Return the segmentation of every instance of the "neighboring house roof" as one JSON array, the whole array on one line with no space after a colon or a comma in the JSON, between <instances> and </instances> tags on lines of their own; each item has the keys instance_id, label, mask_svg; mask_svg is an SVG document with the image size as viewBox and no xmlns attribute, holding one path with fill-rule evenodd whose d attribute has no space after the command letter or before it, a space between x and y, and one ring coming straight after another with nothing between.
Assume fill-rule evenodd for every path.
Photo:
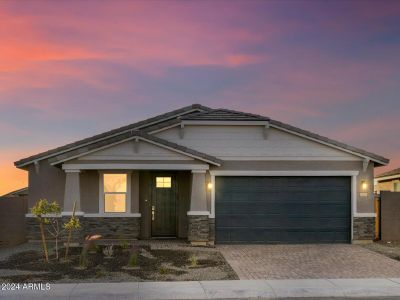
<instances>
[{"instance_id":1,"label":"neighboring house roof","mask_svg":"<svg viewBox=\"0 0 400 300\"><path fill-rule=\"evenodd\" d=\"M35 160L39 160L53 156L87 144L93 143L99 140L115 135L123 133L130 130L146 129L146 127L154 125L158 123L165 122L171 119L181 115L195 112L211 110L210 108L203 106L199 104L195 104L175 110L141 121L134 123L115 129L87 138L67 144L63 146L40 153L20 160L14 163L18 167L22 167L29 164L34 162Z\"/></svg>"},{"instance_id":2,"label":"neighboring house roof","mask_svg":"<svg viewBox=\"0 0 400 300\"><path fill-rule=\"evenodd\" d=\"M400 176L400 168L396 168L398 169L394 169L380 174L375 177L375 178L379 178L391 176L396 176L397 174L399 178Z\"/></svg>"},{"instance_id":3,"label":"neighboring house roof","mask_svg":"<svg viewBox=\"0 0 400 300\"><path fill-rule=\"evenodd\" d=\"M54 157L48 160L52 164L58 164L87 154L93 152L111 145L129 140L133 140L136 139L146 141L151 143L178 153L184 154L193 158L210 163L214 165L220 166L222 162L221 160L213 156L188 148L165 140L152 135L150 135L144 132L132 130L126 133L111 137L97 142Z\"/></svg>"},{"instance_id":4,"label":"neighboring house roof","mask_svg":"<svg viewBox=\"0 0 400 300\"><path fill-rule=\"evenodd\" d=\"M148 134L164 128L175 126L183 121L208 121L260 121L265 122L271 126L335 148L337 148L383 165L387 164L390 160L381 156L328 138L266 117L255 114L248 113L225 109L213 109L197 104L192 105L176 110L139 122L122 127L47 151L15 162L15 165L20 168L39 160L50 158L52 163L56 163L84 153L91 152L99 148L134 136L143 138L157 142L162 145L173 148L184 153L199 157L218 165L221 161L214 157L204 153L175 144Z\"/></svg>"},{"instance_id":5,"label":"neighboring house roof","mask_svg":"<svg viewBox=\"0 0 400 300\"><path fill-rule=\"evenodd\" d=\"M0 197L12 197L27 196L28 194L28 187L24 187L26 188L22 188L8 193Z\"/></svg>"}]
</instances>

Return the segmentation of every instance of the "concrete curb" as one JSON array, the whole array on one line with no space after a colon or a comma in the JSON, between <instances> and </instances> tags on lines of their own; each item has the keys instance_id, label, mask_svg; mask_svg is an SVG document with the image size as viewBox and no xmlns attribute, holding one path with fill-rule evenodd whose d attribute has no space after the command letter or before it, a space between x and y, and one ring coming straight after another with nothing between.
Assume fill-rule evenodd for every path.
<instances>
[{"instance_id":1,"label":"concrete curb","mask_svg":"<svg viewBox=\"0 0 400 300\"><path fill-rule=\"evenodd\" d=\"M94 299L98 300L111 299L152 300L203 299L279 299L302 298L351 298L355 299L369 297L393 297L400 298L400 278L369 278L365 279L312 279L290 280L243 280L221 281L197 281L175 282L139 282L105 283L54 284L52 284L50 290L44 291L28 289L12 290L0 290L0 299L48 299L67 300Z\"/></svg>"}]
</instances>

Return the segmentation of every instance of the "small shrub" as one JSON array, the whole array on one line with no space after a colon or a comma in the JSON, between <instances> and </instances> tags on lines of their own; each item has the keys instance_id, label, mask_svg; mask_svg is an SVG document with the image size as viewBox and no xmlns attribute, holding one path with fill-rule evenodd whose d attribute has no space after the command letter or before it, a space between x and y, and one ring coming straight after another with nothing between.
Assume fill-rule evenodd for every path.
<instances>
[{"instance_id":1,"label":"small shrub","mask_svg":"<svg viewBox=\"0 0 400 300\"><path fill-rule=\"evenodd\" d=\"M101 235L94 235L90 236L86 236L85 240L80 257L79 262L79 267L82 268L87 268L89 264L88 253L89 249L92 247L93 247L95 241L101 238Z\"/></svg>"},{"instance_id":2,"label":"small shrub","mask_svg":"<svg viewBox=\"0 0 400 300\"><path fill-rule=\"evenodd\" d=\"M86 251L83 247L82 252L79 259L79 267L83 269L88 267L89 263L88 255L88 251Z\"/></svg>"},{"instance_id":3,"label":"small shrub","mask_svg":"<svg viewBox=\"0 0 400 300\"><path fill-rule=\"evenodd\" d=\"M137 265L138 255L136 254L131 254L129 258L128 265L130 267L136 267Z\"/></svg>"},{"instance_id":4,"label":"small shrub","mask_svg":"<svg viewBox=\"0 0 400 300\"><path fill-rule=\"evenodd\" d=\"M98 278L104 277L106 274L106 272L105 271L100 269L101 270L97 270L95 274L95 277Z\"/></svg>"},{"instance_id":5,"label":"small shrub","mask_svg":"<svg viewBox=\"0 0 400 300\"><path fill-rule=\"evenodd\" d=\"M189 257L190 267L192 267L193 268L198 266L198 259L196 255L194 254L193 254Z\"/></svg>"},{"instance_id":6,"label":"small shrub","mask_svg":"<svg viewBox=\"0 0 400 300\"><path fill-rule=\"evenodd\" d=\"M164 275L168 273L168 269L165 265L161 265L159 269L159 273L162 275Z\"/></svg>"},{"instance_id":7,"label":"small shrub","mask_svg":"<svg viewBox=\"0 0 400 300\"><path fill-rule=\"evenodd\" d=\"M128 241L122 241L120 244L121 248L124 250L128 250L129 249L129 245Z\"/></svg>"},{"instance_id":8,"label":"small shrub","mask_svg":"<svg viewBox=\"0 0 400 300\"><path fill-rule=\"evenodd\" d=\"M106 246L103 250L103 254L105 255L105 258L112 258L112 257L114 253L114 245L108 245L110 246Z\"/></svg>"},{"instance_id":9,"label":"small shrub","mask_svg":"<svg viewBox=\"0 0 400 300\"><path fill-rule=\"evenodd\" d=\"M139 247L137 243L135 242L133 242L130 250L130 254L128 264L129 267L135 267L137 266L137 262L139 253Z\"/></svg>"},{"instance_id":10,"label":"small shrub","mask_svg":"<svg viewBox=\"0 0 400 300\"><path fill-rule=\"evenodd\" d=\"M100 254L102 253L102 247L101 247L98 245L94 245L94 247L95 253Z\"/></svg>"}]
</instances>

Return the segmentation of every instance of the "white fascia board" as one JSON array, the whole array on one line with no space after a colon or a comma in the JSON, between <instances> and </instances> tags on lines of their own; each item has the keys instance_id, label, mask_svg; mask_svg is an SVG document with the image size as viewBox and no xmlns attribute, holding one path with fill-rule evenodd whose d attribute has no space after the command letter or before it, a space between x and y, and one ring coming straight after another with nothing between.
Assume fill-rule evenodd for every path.
<instances>
[{"instance_id":1,"label":"white fascia board","mask_svg":"<svg viewBox=\"0 0 400 300\"><path fill-rule=\"evenodd\" d=\"M334 145L330 143L302 134L273 124L270 125L270 126L279 130L281 130L313 141L330 147L346 152L365 159L368 159L375 162L379 163L383 165L387 165L387 163L385 163L376 159L361 154L344 148L339 146Z\"/></svg>"},{"instance_id":2,"label":"white fascia board","mask_svg":"<svg viewBox=\"0 0 400 300\"><path fill-rule=\"evenodd\" d=\"M167 118L148 123L129 129L104 137L85 143L54 153L43 157L34 159L32 160L16 166L17 167L22 167L30 164L35 161L39 161L59 155L88 145L107 139L116 136L129 132L133 130L137 130L143 127L151 126L151 125L162 122L169 119L180 116L184 114L188 114L192 112L199 111L204 111L200 109L193 109L181 114L177 114Z\"/></svg>"},{"instance_id":3,"label":"white fascia board","mask_svg":"<svg viewBox=\"0 0 400 300\"><path fill-rule=\"evenodd\" d=\"M151 131L148 132L148 134L153 134L161 132L172 128L177 127L181 125L181 123L177 123L169 126L164 127Z\"/></svg>"},{"instance_id":4,"label":"white fascia board","mask_svg":"<svg viewBox=\"0 0 400 300\"><path fill-rule=\"evenodd\" d=\"M74 156L51 163L51 165L55 165L58 164L92 153L99 151L103 149L109 148L116 145L132 140L136 139L144 141L162 148L193 158L218 166L220 166L220 164L213 162L201 157L199 157L172 147L167 146L145 138L138 136L133 136L126 139L97 148L86 152L80 153Z\"/></svg>"},{"instance_id":5,"label":"white fascia board","mask_svg":"<svg viewBox=\"0 0 400 300\"><path fill-rule=\"evenodd\" d=\"M359 173L359 171L339 170L323 170L315 171L307 170L301 171L303 170L297 171L299 170L293 171L254 171L232 170L213 170L209 171L211 175L216 176L357 176Z\"/></svg>"},{"instance_id":6,"label":"white fascia board","mask_svg":"<svg viewBox=\"0 0 400 300\"><path fill-rule=\"evenodd\" d=\"M63 170L75 169L84 170L128 170L132 169L139 170L208 170L210 166L203 164L118 164L110 163L102 164L96 163L90 164L84 163L86 164L63 164L62 167Z\"/></svg>"},{"instance_id":7,"label":"white fascia board","mask_svg":"<svg viewBox=\"0 0 400 300\"><path fill-rule=\"evenodd\" d=\"M269 125L269 121L250 121L246 120L240 121L228 121L208 120L182 120L181 124L186 125L222 125L243 126L261 126Z\"/></svg>"},{"instance_id":8,"label":"white fascia board","mask_svg":"<svg viewBox=\"0 0 400 300\"><path fill-rule=\"evenodd\" d=\"M378 182L392 179L400 179L400 174L395 174L397 175L393 175L381 177L376 178L374 179Z\"/></svg>"}]
</instances>

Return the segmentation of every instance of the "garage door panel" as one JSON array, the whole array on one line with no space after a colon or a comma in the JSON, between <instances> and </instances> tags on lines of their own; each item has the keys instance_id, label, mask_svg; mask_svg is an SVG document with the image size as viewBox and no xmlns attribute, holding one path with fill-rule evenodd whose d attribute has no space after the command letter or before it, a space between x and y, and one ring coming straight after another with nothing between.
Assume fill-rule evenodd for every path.
<instances>
[{"instance_id":1,"label":"garage door panel","mask_svg":"<svg viewBox=\"0 0 400 300\"><path fill-rule=\"evenodd\" d=\"M349 177L216 177L216 243L316 243L320 242L325 243L346 242L350 241L350 230L351 186Z\"/></svg>"},{"instance_id":2,"label":"garage door panel","mask_svg":"<svg viewBox=\"0 0 400 300\"><path fill-rule=\"evenodd\" d=\"M297 230L286 231L271 229L266 230L262 228L256 228L250 232L244 228L236 228L228 231L218 232L216 233L228 240L233 244L250 243L258 243L263 244L267 239L269 243L329 243L335 242L338 243L346 243L350 237L348 232L329 231L305 230L301 231Z\"/></svg>"}]
</instances>

